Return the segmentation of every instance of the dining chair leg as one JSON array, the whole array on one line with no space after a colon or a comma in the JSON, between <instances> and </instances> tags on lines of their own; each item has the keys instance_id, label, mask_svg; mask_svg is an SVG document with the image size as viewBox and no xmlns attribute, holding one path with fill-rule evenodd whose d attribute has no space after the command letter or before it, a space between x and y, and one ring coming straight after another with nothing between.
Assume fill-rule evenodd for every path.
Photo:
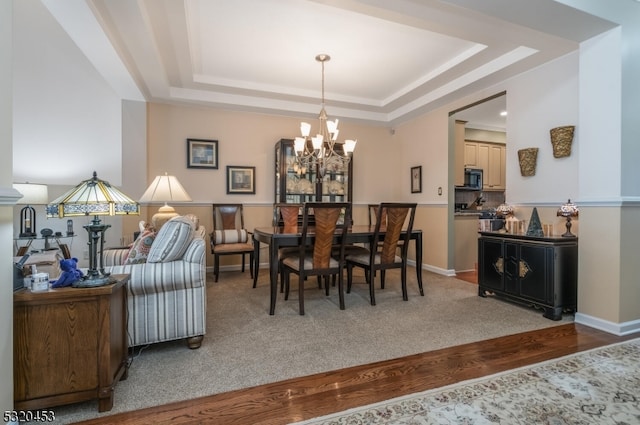
<instances>
[{"instance_id":1,"label":"dining chair leg","mask_svg":"<svg viewBox=\"0 0 640 425\"><path fill-rule=\"evenodd\" d=\"M305 279L300 275L298 276L299 286L299 313L300 315L304 315L304 281Z\"/></svg>"},{"instance_id":2,"label":"dining chair leg","mask_svg":"<svg viewBox=\"0 0 640 425\"><path fill-rule=\"evenodd\" d=\"M375 284L373 276L374 276L374 272L371 268L364 272L369 275L369 282L370 302L372 306L376 306L375 297Z\"/></svg>"},{"instance_id":3,"label":"dining chair leg","mask_svg":"<svg viewBox=\"0 0 640 425\"><path fill-rule=\"evenodd\" d=\"M284 281L283 270L281 262L279 260L278 265L278 271L280 278L280 291L281 293L284 292Z\"/></svg>"},{"instance_id":4,"label":"dining chair leg","mask_svg":"<svg viewBox=\"0 0 640 425\"><path fill-rule=\"evenodd\" d=\"M339 298L340 308L341 310L345 310L345 305L344 290L343 292L344 287L343 276L341 272L339 277L338 275L338 286Z\"/></svg>"},{"instance_id":5,"label":"dining chair leg","mask_svg":"<svg viewBox=\"0 0 640 425\"><path fill-rule=\"evenodd\" d=\"M289 293L289 273L284 271L281 271L281 286L283 287L284 293L284 299L288 301Z\"/></svg>"},{"instance_id":6,"label":"dining chair leg","mask_svg":"<svg viewBox=\"0 0 640 425\"><path fill-rule=\"evenodd\" d=\"M218 255L214 255L214 282L218 282L219 270L219 257Z\"/></svg>"},{"instance_id":7,"label":"dining chair leg","mask_svg":"<svg viewBox=\"0 0 640 425\"><path fill-rule=\"evenodd\" d=\"M403 299L404 301L408 301L407 284L407 278L406 280L407 274L406 265L404 265L401 270L401 280Z\"/></svg>"},{"instance_id":8,"label":"dining chair leg","mask_svg":"<svg viewBox=\"0 0 640 425\"><path fill-rule=\"evenodd\" d=\"M347 270L347 288L346 292L349 293L351 292L352 280L352 271L353 267L351 264L347 264L346 268Z\"/></svg>"},{"instance_id":9,"label":"dining chair leg","mask_svg":"<svg viewBox=\"0 0 640 425\"><path fill-rule=\"evenodd\" d=\"M385 287L385 274L386 270L382 270L380 271L381 283L381 289L384 289ZM375 277L375 274L374 275Z\"/></svg>"},{"instance_id":10,"label":"dining chair leg","mask_svg":"<svg viewBox=\"0 0 640 425\"><path fill-rule=\"evenodd\" d=\"M242 255L242 259L241 272L244 273L245 269L245 255L244 253L240 254Z\"/></svg>"}]
</instances>

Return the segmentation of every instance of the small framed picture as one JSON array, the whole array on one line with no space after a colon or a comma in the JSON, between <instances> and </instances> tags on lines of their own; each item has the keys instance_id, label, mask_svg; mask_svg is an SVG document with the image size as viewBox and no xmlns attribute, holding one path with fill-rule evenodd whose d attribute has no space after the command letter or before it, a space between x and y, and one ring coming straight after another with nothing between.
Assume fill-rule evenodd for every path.
<instances>
[{"instance_id":1,"label":"small framed picture","mask_svg":"<svg viewBox=\"0 0 640 425\"><path fill-rule=\"evenodd\" d=\"M192 139L187 139L187 168L199 168L218 169L218 140Z\"/></svg>"},{"instance_id":2,"label":"small framed picture","mask_svg":"<svg viewBox=\"0 0 640 425\"><path fill-rule=\"evenodd\" d=\"M255 194L255 167L245 166L227 166L227 194Z\"/></svg>"},{"instance_id":3,"label":"small framed picture","mask_svg":"<svg viewBox=\"0 0 640 425\"><path fill-rule=\"evenodd\" d=\"M422 191L422 167L420 166L416 166L411 168L411 193L421 193Z\"/></svg>"}]
</instances>

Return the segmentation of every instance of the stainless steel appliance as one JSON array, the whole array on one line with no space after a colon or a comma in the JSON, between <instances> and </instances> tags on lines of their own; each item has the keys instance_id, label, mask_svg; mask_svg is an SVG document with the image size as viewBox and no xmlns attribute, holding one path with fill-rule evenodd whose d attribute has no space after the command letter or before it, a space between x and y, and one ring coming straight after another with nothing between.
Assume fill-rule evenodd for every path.
<instances>
[{"instance_id":1,"label":"stainless steel appliance","mask_svg":"<svg viewBox=\"0 0 640 425\"><path fill-rule=\"evenodd\" d=\"M465 168L464 179L464 187L468 189L475 190L482 190L483 186L483 169Z\"/></svg>"}]
</instances>

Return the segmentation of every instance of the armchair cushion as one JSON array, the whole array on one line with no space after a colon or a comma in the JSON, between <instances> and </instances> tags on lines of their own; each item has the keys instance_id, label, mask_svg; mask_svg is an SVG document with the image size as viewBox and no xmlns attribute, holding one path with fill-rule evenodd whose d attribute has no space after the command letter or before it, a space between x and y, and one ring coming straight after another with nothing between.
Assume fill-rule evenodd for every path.
<instances>
[{"instance_id":1,"label":"armchair cushion","mask_svg":"<svg viewBox=\"0 0 640 425\"><path fill-rule=\"evenodd\" d=\"M213 243L216 244L246 243L248 240L248 232L244 229L231 229L229 230L217 230L213 232Z\"/></svg>"},{"instance_id":2,"label":"armchair cushion","mask_svg":"<svg viewBox=\"0 0 640 425\"><path fill-rule=\"evenodd\" d=\"M194 229L194 225L193 221L182 216L177 216L170 220L161 227L152 245L148 255L147 262L153 263L174 261L182 258L189 244L193 238Z\"/></svg>"},{"instance_id":3,"label":"armchair cushion","mask_svg":"<svg viewBox=\"0 0 640 425\"><path fill-rule=\"evenodd\" d=\"M148 229L143 231L134 242L129 250L124 264L137 264L146 262L152 245L156 237L156 233L154 229Z\"/></svg>"}]
</instances>

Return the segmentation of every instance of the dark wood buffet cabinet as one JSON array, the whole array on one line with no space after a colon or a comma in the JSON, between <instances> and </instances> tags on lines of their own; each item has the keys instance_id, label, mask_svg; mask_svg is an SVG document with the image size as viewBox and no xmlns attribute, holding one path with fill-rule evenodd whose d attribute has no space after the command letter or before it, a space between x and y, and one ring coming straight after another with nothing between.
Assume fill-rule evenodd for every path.
<instances>
[{"instance_id":1,"label":"dark wood buffet cabinet","mask_svg":"<svg viewBox=\"0 0 640 425\"><path fill-rule=\"evenodd\" d=\"M544 310L544 317L554 320L560 320L563 312L576 312L577 305L578 237L534 237L525 235L494 232L480 232L478 243L478 273L479 295L484 297L489 293Z\"/></svg>"},{"instance_id":2,"label":"dark wood buffet cabinet","mask_svg":"<svg viewBox=\"0 0 640 425\"><path fill-rule=\"evenodd\" d=\"M75 288L71 287L52 289L46 292L34 292L24 289L14 292L14 406L16 410L34 410L98 398L98 411L103 412L112 409L114 387L118 381L127 377L128 362L127 309L127 283L130 275L114 275L116 283L94 288Z\"/></svg>"}]
</instances>

